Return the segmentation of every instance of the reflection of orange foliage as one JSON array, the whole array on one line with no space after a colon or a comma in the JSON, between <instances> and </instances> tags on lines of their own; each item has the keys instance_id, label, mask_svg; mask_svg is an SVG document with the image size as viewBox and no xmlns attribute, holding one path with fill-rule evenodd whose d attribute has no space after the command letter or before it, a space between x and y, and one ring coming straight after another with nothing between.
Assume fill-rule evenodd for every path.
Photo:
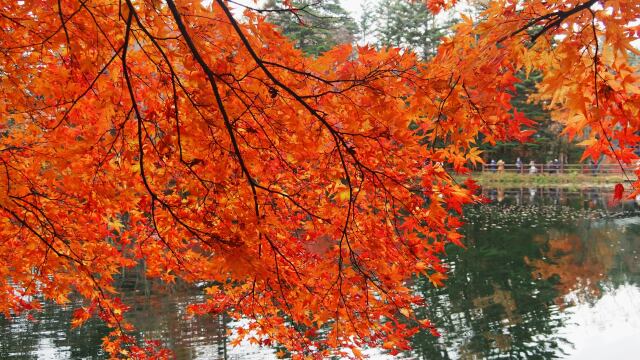
<instances>
[{"instance_id":1,"label":"reflection of orange foliage","mask_svg":"<svg viewBox=\"0 0 640 360\"><path fill-rule=\"evenodd\" d=\"M613 259L616 247L610 246L614 243L609 235L605 231L594 230L589 238L583 238L574 234L564 234L552 231L546 236L539 236L534 240L538 243L548 243L548 248L543 254L543 259L532 259L525 258L526 263L535 269L532 273L535 278L547 279L558 275L559 281L556 286L560 293L557 302L562 303L562 297L574 291L579 301L588 301L596 298L601 294L598 284L605 276L613 264Z\"/></svg>"},{"instance_id":2,"label":"reflection of orange foliage","mask_svg":"<svg viewBox=\"0 0 640 360\"><path fill-rule=\"evenodd\" d=\"M473 304L475 308L483 309L495 304L500 304L504 309L507 319L512 323L518 323L522 320L516 311L517 307L511 291L501 289L498 285L494 284L494 292L488 296L473 298Z\"/></svg>"}]
</instances>

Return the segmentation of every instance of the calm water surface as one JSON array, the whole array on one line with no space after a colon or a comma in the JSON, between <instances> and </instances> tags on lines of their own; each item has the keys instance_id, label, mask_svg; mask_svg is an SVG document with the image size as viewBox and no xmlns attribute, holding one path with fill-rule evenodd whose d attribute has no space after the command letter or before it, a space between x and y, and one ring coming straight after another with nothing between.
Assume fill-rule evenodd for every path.
<instances>
[{"instance_id":1,"label":"calm water surface","mask_svg":"<svg viewBox=\"0 0 640 360\"><path fill-rule=\"evenodd\" d=\"M640 348L640 210L635 202L612 203L610 192L597 189L574 191L559 189L524 188L520 189L485 189L484 194L494 201L490 204L469 208L466 213L468 224L465 228L467 249L449 248L450 277L445 288L436 289L420 279L413 284L428 300L429 306L417 311L433 320L443 335L438 338L419 333L414 340L414 351L400 357L416 359L456 359L513 358L638 359ZM198 292L182 289L166 291L128 275L122 285L126 300L133 307L128 316L138 328L140 338L163 340L179 359L272 359L276 350L248 346L230 347L225 334L235 326L223 317L186 318L185 305L202 300ZM21 317L10 321L0 318L0 359L101 359L105 357L100 348L101 340L108 330L96 320L78 329L70 329L69 321L72 309L46 305L42 313L34 314L35 322ZM388 358L383 352L368 351L372 358Z\"/></svg>"}]
</instances>

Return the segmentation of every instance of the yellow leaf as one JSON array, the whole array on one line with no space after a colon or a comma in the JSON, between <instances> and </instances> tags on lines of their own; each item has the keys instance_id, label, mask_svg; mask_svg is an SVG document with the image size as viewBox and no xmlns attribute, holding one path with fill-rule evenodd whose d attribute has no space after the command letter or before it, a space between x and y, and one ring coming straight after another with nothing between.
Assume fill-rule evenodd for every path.
<instances>
[{"instance_id":1,"label":"yellow leaf","mask_svg":"<svg viewBox=\"0 0 640 360\"><path fill-rule=\"evenodd\" d=\"M347 188L347 190L344 190L338 193L338 199L343 200L349 200L350 198L350 192Z\"/></svg>"},{"instance_id":2,"label":"yellow leaf","mask_svg":"<svg viewBox=\"0 0 640 360\"><path fill-rule=\"evenodd\" d=\"M116 229L119 233L124 226L120 221L120 220L115 218L111 218L108 222L108 226L112 229Z\"/></svg>"},{"instance_id":3,"label":"yellow leaf","mask_svg":"<svg viewBox=\"0 0 640 360\"><path fill-rule=\"evenodd\" d=\"M593 139L587 139L582 141L577 144L579 146L590 146L596 143L597 141L598 140L591 138Z\"/></svg>"}]
</instances>

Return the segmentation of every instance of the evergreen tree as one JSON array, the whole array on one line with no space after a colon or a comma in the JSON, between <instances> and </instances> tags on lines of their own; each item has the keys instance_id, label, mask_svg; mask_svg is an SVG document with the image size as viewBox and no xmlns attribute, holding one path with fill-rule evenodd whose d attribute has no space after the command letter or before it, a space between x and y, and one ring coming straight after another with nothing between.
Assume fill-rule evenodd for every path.
<instances>
[{"instance_id":1,"label":"evergreen tree","mask_svg":"<svg viewBox=\"0 0 640 360\"><path fill-rule=\"evenodd\" d=\"M523 114L528 118L537 122L536 131L531 142L526 143L512 142L499 142L495 146L483 145L482 149L486 152L487 160L491 158L500 159L512 164L518 156L527 162L532 160L538 163L545 163L550 160L557 159L565 163L578 161L583 150L560 134L563 128L557 123L553 121L549 112L543 108L542 103L529 101L529 97L537 91L536 86L542 80L543 76L540 72L534 72L526 76L522 73L517 75L521 81L515 85L516 91L511 102L515 109Z\"/></svg>"},{"instance_id":2,"label":"evergreen tree","mask_svg":"<svg viewBox=\"0 0 640 360\"><path fill-rule=\"evenodd\" d=\"M381 0L376 9L376 24L378 41L381 46L387 46L402 47L410 49L418 54L421 58L426 59L434 55L440 42L440 38L446 34L446 29L450 27L451 23L438 23L433 15L422 2L412 2L404 0Z\"/></svg>"},{"instance_id":3,"label":"evergreen tree","mask_svg":"<svg viewBox=\"0 0 640 360\"><path fill-rule=\"evenodd\" d=\"M372 6L370 0L364 0L361 4L361 16L359 20L360 40L365 43L368 43L369 37L372 33L373 28L375 19L375 13L371 11Z\"/></svg>"},{"instance_id":4,"label":"evergreen tree","mask_svg":"<svg viewBox=\"0 0 640 360\"><path fill-rule=\"evenodd\" d=\"M295 42L297 47L308 54L317 56L340 44L353 42L358 32L358 26L355 21L340 4L339 0L326 0L322 1L312 0L300 0L292 2L292 7L300 10L294 11L283 11L271 12L267 18L270 22L280 27L280 31ZM270 0L265 4L265 9L278 9L287 10L282 0Z\"/></svg>"}]
</instances>

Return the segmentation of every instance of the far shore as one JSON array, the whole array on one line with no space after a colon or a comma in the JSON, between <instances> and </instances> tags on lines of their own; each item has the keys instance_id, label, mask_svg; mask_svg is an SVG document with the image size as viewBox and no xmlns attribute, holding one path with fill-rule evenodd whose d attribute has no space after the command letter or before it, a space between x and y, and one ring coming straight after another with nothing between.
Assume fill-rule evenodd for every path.
<instances>
[{"instance_id":1,"label":"far shore","mask_svg":"<svg viewBox=\"0 0 640 360\"><path fill-rule=\"evenodd\" d=\"M548 186L572 188L597 187L605 187L620 183L627 185L631 181L636 181L635 174L629 174L629 180L622 174L609 174L595 175L576 173L568 173L560 174L556 173L548 174L523 174L511 173L483 172L481 173L473 173L469 176L456 176L456 179L463 180L469 177L477 182L481 186L508 187L527 186Z\"/></svg>"}]
</instances>

